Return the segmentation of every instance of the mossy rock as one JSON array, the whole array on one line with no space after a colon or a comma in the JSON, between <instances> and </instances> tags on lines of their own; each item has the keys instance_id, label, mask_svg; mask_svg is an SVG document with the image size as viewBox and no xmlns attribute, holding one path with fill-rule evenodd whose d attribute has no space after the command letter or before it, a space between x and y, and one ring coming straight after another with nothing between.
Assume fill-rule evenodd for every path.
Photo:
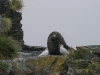
<instances>
[{"instance_id":1,"label":"mossy rock","mask_svg":"<svg viewBox=\"0 0 100 75\"><path fill-rule=\"evenodd\" d=\"M92 59L92 55L93 49L83 46L79 46L75 48L77 48L78 56L79 54L81 58L82 57L84 59Z\"/></svg>"},{"instance_id":2,"label":"mossy rock","mask_svg":"<svg viewBox=\"0 0 100 75\"><path fill-rule=\"evenodd\" d=\"M34 73L37 73L37 74L51 74L51 75L55 75L56 73L59 74L59 71L61 66L64 63L65 57L64 56L47 56L47 57L40 57L34 60L32 58L27 60L26 60L26 66L28 66L29 69L31 70L31 71L34 74ZM33 69L34 71L32 71ZM32 61L31 61L32 60ZM31 62L31 63L30 62ZM29 63L30 63L30 64ZM30 67L29 67L30 66Z\"/></svg>"},{"instance_id":3,"label":"mossy rock","mask_svg":"<svg viewBox=\"0 0 100 75\"><path fill-rule=\"evenodd\" d=\"M41 56L43 57L40 57L36 58L38 57L33 57L29 58L24 61L21 59L18 60L14 62L13 62L12 66L13 64L13 69L17 72L15 73L22 74L24 72L25 73L33 75L32 74L34 75L35 74L39 74L43 75L41 74L45 75L46 74L53 75L57 74L60 75L60 71L59 71L61 67L64 62L65 58L65 56L46 56L48 57Z\"/></svg>"}]
</instances>

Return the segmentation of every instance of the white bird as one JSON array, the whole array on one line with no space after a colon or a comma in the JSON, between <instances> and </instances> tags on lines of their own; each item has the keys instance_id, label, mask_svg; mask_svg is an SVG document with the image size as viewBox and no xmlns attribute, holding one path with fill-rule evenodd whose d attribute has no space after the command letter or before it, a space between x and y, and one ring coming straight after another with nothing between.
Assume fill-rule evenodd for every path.
<instances>
[{"instance_id":1,"label":"white bird","mask_svg":"<svg viewBox=\"0 0 100 75\"><path fill-rule=\"evenodd\" d=\"M38 56L48 56L49 54L49 52L47 48L46 47L45 51L44 51Z\"/></svg>"},{"instance_id":2,"label":"white bird","mask_svg":"<svg viewBox=\"0 0 100 75\"><path fill-rule=\"evenodd\" d=\"M69 53L63 46L64 45L60 45L60 53L63 55L65 55Z\"/></svg>"}]
</instances>

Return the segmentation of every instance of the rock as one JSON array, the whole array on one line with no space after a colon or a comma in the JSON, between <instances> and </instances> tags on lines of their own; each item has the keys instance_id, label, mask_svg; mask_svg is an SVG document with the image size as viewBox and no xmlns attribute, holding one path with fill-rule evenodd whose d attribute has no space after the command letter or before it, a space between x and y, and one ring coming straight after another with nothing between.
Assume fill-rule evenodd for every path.
<instances>
[{"instance_id":1,"label":"rock","mask_svg":"<svg viewBox=\"0 0 100 75\"><path fill-rule=\"evenodd\" d=\"M23 52L27 52L36 51L44 51L46 47L40 46L33 46L23 45L22 50Z\"/></svg>"},{"instance_id":2,"label":"rock","mask_svg":"<svg viewBox=\"0 0 100 75\"><path fill-rule=\"evenodd\" d=\"M9 10L10 11L5 14L7 17L11 18L12 22L12 27L8 33L9 36L13 37L13 39L18 41L20 43L18 44L22 46L23 44L24 46L23 33L21 21L22 19L22 13L17 11Z\"/></svg>"},{"instance_id":3,"label":"rock","mask_svg":"<svg viewBox=\"0 0 100 75\"><path fill-rule=\"evenodd\" d=\"M100 50L100 45L90 45L88 46L81 46L75 47L78 49L74 52L77 53L78 51L78 54L76 54L80 57L76 59L75 58L76 56L69 58L69 60L66 59L66 61L68 65L69 69L68 67L67 75L99 75L100 73L100 57L97 55L93 53L96 52Z\"/></svg>"},{"instance_id":4,"label":"rock","mask_svg":"<svg viewBox=\"0 0 100 75\"><path fill-rule=\"evenodd\" d=\"M78 60L74 60L67 65L69 65L68 68L69 66L67 73L69 75L85 75L83 74L82 74L82 70L86 68L87 68L88 64L91 63L90 60L82 59L76 59Z\"/></svg>"},{"instance_id":5,"label":"rock","mask_svg":"<svg viewBox=\"0 0 100 75\"><path fill-rule=\"evenodd\" d=\"M22 58L27 59L25 58L34 57L40 56L38 55L43 51L33 51L31 52L18 52L19 57Z\"/></svg>"},{"instance_id":6,"label":"rock","mask_svg":"<svg viewBox=\"0 0 100 75\"><path fill-rule=\"evenodd\" d=\"M36 75L34 74L40 75L38 74L43 75L99 75L100 73L100 58L95 55L96 56L91 56L93 51L98 50L98 49L97 45L96 47L94 46L90 47L92 46L79 46L78 45L77 50L73 50L75 51L75 54L78 50L79 57L81 54L81 58L74 59L74 57L72 58L67 58L67 56L61 56L63 55L57 56L47 56L35 57L31 55L34 54L34 51L30 52L19 52L19 54L22 55L18 57L20 58L15 58L11 61L6 63L10 66L8 67L6 71L10 74L13 73L16 75ZM40 52L39 50L38 52ZM70 52L69 53L70 55Z\"/></svg>"},{"instance_id":7,"label":"rock","mask_svg":"<svg viewBox=\"0 0 100 75\"><path fill-rule=\"evenodd\" d=\"M9 73L12 68L12 61L10 60L0 60L0 62L2 62L6 64L6 67L5 72Z\"/></svg>"},{"instance_id":8,"label":"rock","mask_svg":"<svg viewBox=\"0 0 100 75\"><path fill-rule=\"evenodd\" d=\"M2 22L1 23L2 18L0 14L0 34L2 30L1 27L2 29L2 24L1 26Z\"/></svg>"},{"instance_id":9,"label":"rock","mask_svg":"<svg viewBox=\"0 0 100 75\"><path fill-rule=\"evenodd\" d=\"M84 46L77 46L76 48L83 59L92 59L92 53L90 52L91 50L92 49Z\"/></svg>"},{"instance_id":10,"label":"rock","mask_svg":"<svg viewBox=\"0 0 100 75\"><path fill-rule=\"evenodd\" d=\"M91 46L86 46L92 49L94 51L92 53L100 58L100 45L89 45Z\"/></svg>"},{"instance_id":11,"label":"rock","mask_svg":"<svg viewBox=\"0 0 100 75\"><path fill-rule=\"evenodd\" d=\"M9 4L8 0L0 0L0 14L2 14L8 11L9 5Z\"/></svg>"},{"instance_id":12,"label":"rock","mask_svg":"<svg viewBox=\"0 0 100 75\"><path fill-rule=\"evenodd\" d=\"M84 49L91 52L93 54L94 57L95 55L97 56L100 57L100 45L88 45L88 46L80 46L80 47L75 47L80 49ZM87 54L86 57L89 55ZM88 53L88 52L87 52Z\"/></svg>"},{"instance_id":13,"label":"rock","mask_svg":"<svg viewBox=\"0 0 100 75\"><path fill-rule=\"evenodd\" d=\"M15 72L12 70L11 70L8 75L15 75Z\"/></svg>"},{"instance_id":14,"label":"rock","mask_svg":"<svg viewBox=\"0 0 100 75\"><path fill-rule=\"evenodd\" d=\"M47 74L52 75L56 75L54 74L60 75L60 71L59 71L61 67L61 66L64 62L65 59L64 56L50 56L46 57L37 57L39 58L33 57L29 58L24 61L22 60L17 59L17 60L13 62L13 69L15 70L16 74L19 74L17 75L22 74L23 74L23 73L27 75L36 75L34 74L40 75L38 74L45 75L45 74L49 75ZM66 69L68 69L67 66Z\"/></svg>"}]
</instances>

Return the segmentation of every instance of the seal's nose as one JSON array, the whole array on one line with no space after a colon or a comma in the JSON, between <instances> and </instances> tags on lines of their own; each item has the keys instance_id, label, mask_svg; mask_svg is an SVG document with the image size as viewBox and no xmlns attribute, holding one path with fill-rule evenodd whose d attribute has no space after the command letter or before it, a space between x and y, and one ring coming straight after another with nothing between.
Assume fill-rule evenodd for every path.
<instances>
[{"instance_id":1,"label":"seal's nose","mask_svg":"<svg viewBox=\"0 0 100 75\"><path fill-rule=\"evenodd\" d=\"M53 41L58 41L58 39L57 35L53 34L51 38Z\"/></svg>"},{"instance_id":2,"label":"seal's nose","mask_svg":"<svg viewBox=\"0 0 100 75\"><path fill-rule=\"evenodd\" d=\"M56 38L56 35L55 34L51 37Z\"/></svg>"}]
</instances>

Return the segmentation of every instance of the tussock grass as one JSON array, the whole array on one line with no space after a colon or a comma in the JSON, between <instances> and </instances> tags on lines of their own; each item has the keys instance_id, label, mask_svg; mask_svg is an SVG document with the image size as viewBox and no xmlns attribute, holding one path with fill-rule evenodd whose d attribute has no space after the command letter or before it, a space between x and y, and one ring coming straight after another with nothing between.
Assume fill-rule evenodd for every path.
<instances>
[{"instance_id":1,"label":"tussock grass","mask_svg":"<svg viewBox=\"0 0 100 75\"><path fill-rule=\"evenodd\" d=\"M3 17L1 21L2 21L1 28L1 32L6 32L10 30L12 26L12 22L10 18Z\"/></svg>"},{"instance_id":2,"label":"tussock grass","mask_svg":"<svg viewBox=\"0 0 100 75\"><path fill-rule=\"evenodd\" d=\"M17 11L22 10L23 5L23 1L21 0L9 0L10 6L8 7L12 10L13 10Z\"/></svg>"},{"instance_id":3,"label":"tussock grass","mask_svg":"<svg viewBox=\"0 0 100 75\"><path fill-rule=\"evenodd\" d=\"M11 37L1 36L0 37L0 60L3 59L11 59L15 57L16 55L17 57L17 53L19 50L19 45L17 44L16 43Z\"/></svg>"},{"instance_id":4,"label":"tussock grass","mask_svg":"<svg viewBox=\"0 0 100 75\"><path fill-rule=\"evenodd\" d=\"M6 70L7 66L7 64L1 61L0 62L0 75L4 75L4 71Z\"/></svg>"}]
</instances>

